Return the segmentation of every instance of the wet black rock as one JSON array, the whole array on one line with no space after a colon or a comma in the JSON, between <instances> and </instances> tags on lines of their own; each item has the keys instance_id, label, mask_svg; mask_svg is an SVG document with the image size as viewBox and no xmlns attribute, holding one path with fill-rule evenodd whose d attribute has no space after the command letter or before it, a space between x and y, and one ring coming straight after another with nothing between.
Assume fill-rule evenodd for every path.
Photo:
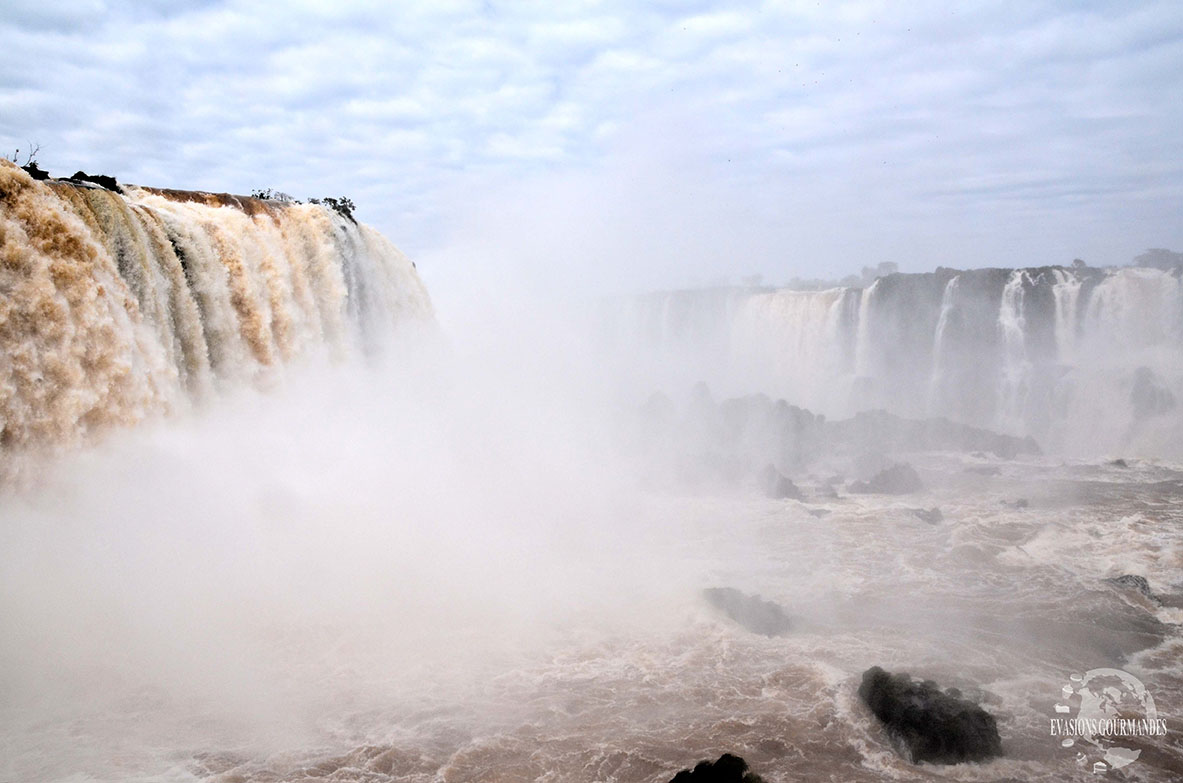
<instances>
[{"instance_id":1,"label":"wet black rock","mask_svg":"<svg viewBox=\"0 0 1183 783\"><path fill-rule=\"evenodd\" d=\"M767 497L775 499L801 499L802 495L799 489L792 480L780 473L773 465L769 464L765 468L761 475L761 485Z\"/></svg>"},{"instance_id":2,"label":"wet black rock","mask_svg":"<svg viewBox=\"0 0 1183 783\"><path fill-rule=\"evenodd\" d=\"M120 192L117 180L113 177L106 175L90 175L80 170L75 173L69 180L75 182L83 182L90 183L111 191Z\"/></svg>"},{"instance_id":3,"label":"wet black rock","mask_svg":"<svg viewBox=\"0 0 1183 783\"><path fill-rule=\"evenodd\" d=\"M763 599L759 596L747 594L734 588L708 588L703 591L703 596L710 605L719 610L748 631L770 637L782 635L790 629L790 618L780 605Z\"/></svg>"},{"instance_id":4,"label":"wet black rock","mask_svg":"<svg viewBox=\"0 0 1183 783\"><path fill-rule=\"evenodd\" d=\"M43 181L49 179L49 173L39 168L37 162L33 161L22 167L24 171L30 175L35 180Z\"/></svg>"},{"instance_id":5,"label":"wet black rock","mask_svg":"<svg viewBox=\"0 0 1183 783\"><path fill-rule=\"evenodd\" d=\"M1029 507L1029 500L1023 498L1012 500L1004 500L1000 501L1001 505L1005 506L1005 507L1018 510L1021 509L1025 509Z\"/></svg>"},{"instance_id":6,"label":"wet black rock","mask_svg":"<svg viewBox=\"0 0 1183 783\"><path fill-rule=\"evenodd\" d=\"M1107 578L1104 581L1122 589L1135 591L1155 603L1159 603L1158 599L1151 589L1148 580L1140 575L1126 574L1117 577Z\"/></svg>"},{"instance_id":7,"label":"wet black rock","mask_svg":"<svg viewBox=\"0 0 1183 783\"><path fill-rule=\"evenodd\" d=\"M726 752L716 762L702 761L691 770L681 770L669 783L763 783L763 778L749 771L749 765L741 758Z\"/></svg>"},{"instance_id":8,"label":"wet black rock","mask_svg":"<svg viewBox=\"0 0 1183 783\"><path fill-rule=\"evenodd\" d=\"M973 702L963 698L955 688L942 691L931 681L917 682L905 673L891 674L876 666L864 672L858 692L859 697L885 726L895 749L913 763L953 764L972 761L984 761L1003 754L995 718Z\"/></svg>"},{"instance_id":9,"label":"wet black rock","mask_svg":"<svg viewBox=\"0 0 1183 783\"><path fill-rule=\"evenodd\" d=\"M868 481L855 481L847 488L851 493L905 494L920 491L924 488L920 478L915 469L906 463L897 463L877 474Z\"/></svg>"},{"instance_id":10,"label":"wet black rock","mask_svg":"<svg viewBox=\"0 0 1183 783\"><path fill-rule=\"evenodd\" d=\"M910 509L911 513L918 518L923 521L930 524L936 524L943 521L943 513L939 507L934 507L930 509L916 508L918 509Z\"/></svg>"},{"instance_id":11,"label":"wet black rock","mask_svg":"<svg viewBox=\"0 0 1183 783\"><path fill-rule=\"evenodd\" d=\"M1113 467L1124 468L1128 468L1129 466L1127 461L1122 458L1111 460L1108 464Z\"/></svg>"}]
</instances>

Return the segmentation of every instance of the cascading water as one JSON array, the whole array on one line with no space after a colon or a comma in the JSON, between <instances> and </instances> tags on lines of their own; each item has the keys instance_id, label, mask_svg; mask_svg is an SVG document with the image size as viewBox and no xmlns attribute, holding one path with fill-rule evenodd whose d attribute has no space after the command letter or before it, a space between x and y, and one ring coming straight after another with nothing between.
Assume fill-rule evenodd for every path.
<instances>
[{"instance_id":1,"label":"cascading water","mask_svg":"<svg viewBox=\"0 0 1183 783\"><path fill-rule=\"evenodd\" d=\"M784 389L791 390L791 397L806 407L820 407L830 393L846 391L830 388L831 383L850 377L855 360L855 332L851 327L858 321L859 293L849 289L834 289L814 294L796 291L774 291L752 295L735 314L731 351L753 364L764 361ZM778 347L769 355L760 355L760 347L769 342Z\"/></svg>"},{"instance_id":2,"label":"cascading water","mask_svg":"<svg viewBox=\"0 0 1183 783\"><path fill-rule=\"evenodd\" d=\"M846 416L872 407L912 417L938 416L1036 438L1051 451L1091 455L1130 450L1148 455L1174 455L1171 444L1183 426L1176 402L1183 394L1183 271L1136 268L1041 267L1024 269L938 270L930 274L889 274L865 289L847 288L813 291L728 289L725 307L687 307L688 302L714 301L710 291L674 292L630 303L641 310L659 301L661 309L632 315L633 322L644 320L660 365L673 364L696 343L711 360L695 366L698 377L725 394L762 391L830 416ZM684 378L647 377L643 381L673 388ZM679 313L676 322L661 313Z\"/></svg>"},{"instance_id":3,"label":"cascading water","mask_svg":"<svg viewBox=\"0 0 1183 783\"><path fill-rule=\"evenodd\" d=\"M284 363L321 350L338 356L370 347L385 327L404 319L431 319L431 304L411 262L375 231L322 207L230 196L125 186L122 193L58 181L38 182L8 161L0 161L0 416L0 442L6 455L85 441L111 424L129 424L206 399L228 384L270 381Z\"/></svg>"},{"instance_id":4,"label":"cascading water","mask_svg":"<svg viewBox=\"0 0 1183 783\"><path fill-rule=\"evenodd\" d=\"M306 373L274 395L221 394L236 385L271 384L308 356L366 353L395 320L430 317L430 303L411 264L379 235L320 207L129 187L121 194L63 183L41 184L0 163L0 401L6 458L22 449L87 442L99 431L216 398L193 415L42 462L37 486L0 488L0 781L192 780L211 783L532 780L664 783L700 759L736 751L766 780L906 781L921 775L1058 782L1096 778L1048 734L1048 712L1070 673L1123 665L1164 705L1181 704L1178 575L1181 471L1147 460L1078 466L951 425L908 427L875 414L837 423L756 395L716 403L703 391L683 410L655 395L638 417L619 417L613 360L634 362L672 385L707 379L718 395L766 388L825 413L873 407L1027 426L1054 410L1063 437L1128 437L1105 428L1120 407L1155 433L1177 416L1180 278L1150 270L986 270L883 277L871 286L815 292L734 289L656 294L627 302L613 324L625 348L606 358L543 339L536 320L455 356ZM856 693L861 672L878 663L988 695L1007 754L986 764L919 768L899 755ZM764 636L707 605L702 589L727 586L781 605L791 621L783 636ZM902 496L854 491L867 447L904 454L924 485ZM1174 782L1183 766L1171 738L1150 738L1141 779ZM799 497L762 497L766 465ZM1152 593L1126 589L1135 574Z\"/></svg>"},{"instance_id":5,"label":"cascading water","mask_svg":"<svg viewBox=\"0 0 1183 783\"><path fill-rule=\"evenodd\" d=\"M1015 270L1004 288L999 317L1002 346L1002 364L999 393L999 409L997 415L997 423L1001 428L1012 431L1022 430L1027 393L1027 385L1031 370L1026 351L1026 327L1024 315L1024 285L1028 283L1026 270Z\"/></svg>"}]
</instances>

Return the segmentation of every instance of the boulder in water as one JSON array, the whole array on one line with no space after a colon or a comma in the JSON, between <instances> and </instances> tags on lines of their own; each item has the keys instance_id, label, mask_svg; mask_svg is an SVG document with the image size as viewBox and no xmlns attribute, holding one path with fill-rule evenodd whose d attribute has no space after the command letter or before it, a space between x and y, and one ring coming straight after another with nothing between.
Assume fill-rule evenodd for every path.
<instances>
[{"instance_id":1,"label":"boulder in water","mask_svg":"<svg viewBox=\"0 0 1183 783\"><path fill-rule=\"evenodd\" d=\"M868 481L854 481L848 488L849 492L857 493L904 494L920 491L924 488L920 478L915 469L906 463L897 463L886 469L881 471Z\"/></svg>"},{"instance_id":2,"label":"boulder in water","mask_svg":"<svg viewBox=\"0 0 1183 783\"><path fill-rule=\"evenodd\" d=\"M952 764L973 761L983 761L1003 754L995 718L973 702L963 698L954 688L943 692L931 681L917 682L905 673L891 674L876 666L864 672L858 692L859 697L885 726L895 749L914 763Z\"/></svg>"},{"instance_id":3,"label":"boulder in water","mask_svg":"<svg viewBox=\"0 0 1183 783\"><path fill-rule=\"evenodd\" d=\"M789 631L790 623L788 615L780 605L763 599L759 596L747 594L734 588L708 588L703 591L703 596L710 605L726 614L729 618L751 632L770 637L781 635Z\"/></svg>"},{"instance_id":4,"label":"boulder in water","mask_svg":"<svg viewBox=\"0 0 1183 783\"><path fill-rule=\"evenodd\" d=\"M702 761L691 770L681 770L669 783L763 783L763 778L749 771L749 767L744 759L726 752L716 762Z\"/></svg>"},{"instance_id":5,"label":"boulder in water","mask_svg":"<svg viewBox=\"0 0 1183 783\"><path fill-rule=\"evenodd\" d=\"M1106 582L1120 588L1137 592L1155 604L1161 603L1152 591L1146 578L1139 575L1128 574L1124 574L1119 576L1105 579Z\"/></svg>"},{"instance_id":6,"label":"boulder in water","mask_svg":"<svg viewBox=\"0 0 1183 783\"><path fill-rule=\"evenodd\" d=\"M943 521L943 513L939 507L934 507L930 509L917 508L915 509L910 509L911 513L918 518L923 521L930 524L936 524Z\"/></svg>"},{"instance_id":7,"label":"boulder in water","mask_svg":"<svg viewBox=\"0 0 1183 783\"><path fill-rule=\"evenodd\" d=\"M761 484L767 497L775 499L801 499L801 492L792 480L780 473L773 465L769 464L765 468L761 475Z\"/></svg>"}]
</instances>

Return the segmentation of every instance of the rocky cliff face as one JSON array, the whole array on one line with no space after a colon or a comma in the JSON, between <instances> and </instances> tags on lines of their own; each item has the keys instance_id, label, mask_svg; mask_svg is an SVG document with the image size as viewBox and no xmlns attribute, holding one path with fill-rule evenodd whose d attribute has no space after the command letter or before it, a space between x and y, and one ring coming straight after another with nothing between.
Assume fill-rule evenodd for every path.
<instances>
[{"instance_id":1,"label":"rocky cliff face","mask_svg":"<svg viewBox=\"0 0 1183 783\"><path fill-rule=\"evenodd\" d=\"M1170 438L1160 433L1183 431L1177 410L1169 403L1183 392L1183 270L1146 268L1103 269L1055 266L1019 269L941 270L923 274L891 274L866 287L807 291L780 289L725 289L667 292L618 303L610 309L609 322L616 339L643 340L652 351L650 385L670 389L702 380L725 395L762 392L834 418L876 408L914 418L941 416L976 426L1032 436L1051 451L1100 453L1132 449L1148 454L1170 452Z\"/></svg>"}]
</instances>

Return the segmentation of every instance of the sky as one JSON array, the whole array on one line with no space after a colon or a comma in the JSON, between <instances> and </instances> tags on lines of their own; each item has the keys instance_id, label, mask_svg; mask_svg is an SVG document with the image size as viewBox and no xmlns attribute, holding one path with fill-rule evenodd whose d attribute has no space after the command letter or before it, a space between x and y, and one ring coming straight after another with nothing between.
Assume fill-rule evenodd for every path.
<instances>
[{"instance_id":1,"label":"sky","mask_svg":"<svg viewBox=\"0 0 1183 783\"><path fill-rule=\"evenodd\" d=\"M993 2L559 2L143 2L3 0L0 23L0 155L36 142L42 166L62 176L81 168L138 184L242 193L266 186L298 197L348 194L360 214L415 259L430 288L482 287L510 279L539 290L610 292L803 277L837 278L887 260L904 270L1059 263L1123 264L1148 247L1183 248L1183 2Z\"/></svg>"}]
</instances>

